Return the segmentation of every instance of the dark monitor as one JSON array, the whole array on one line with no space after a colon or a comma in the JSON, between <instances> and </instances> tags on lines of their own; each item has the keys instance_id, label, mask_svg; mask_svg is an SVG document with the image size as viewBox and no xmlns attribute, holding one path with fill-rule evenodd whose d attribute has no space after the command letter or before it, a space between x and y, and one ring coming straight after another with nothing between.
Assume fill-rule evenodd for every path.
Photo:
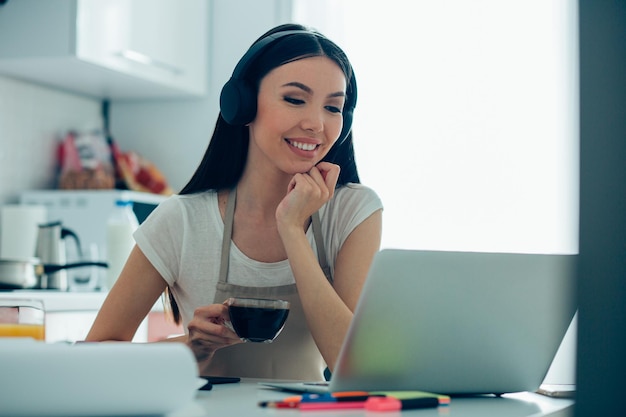
<instances>
[{"instance_id":1,"label":"dark monitor","mask_svg":"<svg viewBox=\"0 0 626 417\"><path fill-rule=\"evenodd\" d=\"M626 386L626 0L579 0L580 92L580 224L578 294L577 396L575 410L575 417L624 415L623 393Z\"/></svg>"}]
</instances>

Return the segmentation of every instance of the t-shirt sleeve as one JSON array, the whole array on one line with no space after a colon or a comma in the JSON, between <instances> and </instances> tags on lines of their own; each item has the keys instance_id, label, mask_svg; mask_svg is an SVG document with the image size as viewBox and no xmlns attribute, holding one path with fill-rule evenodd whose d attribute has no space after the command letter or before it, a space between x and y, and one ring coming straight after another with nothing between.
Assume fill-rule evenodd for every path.
<instances>
[{"instance_id":1,"label":"t-shirt sleeve","mask_svg":"<svg viewBox=\"0 0 626 417\"><path fill-rule=\"evenodd\" d=\"M169 285L173 285L180 268L179 262L181 255L182 242L184 238L184 219L185 213L182 205L176 195L160 203L134 233L136 243L146 257Z\"/></svg>"},{"instance_id":2,"label":"t-shirt sleeve","mask_svg":"<svg viewBox=\"0 0 626 417\"><path fill-rule=\"evenodd\" d=\"M327 250L334 268L334 259L342 246L351 233L365 220L375 212L383 209L382 201L374 190L360 184L349 184L336 191L336 195L331 204L327 207L329 216L323 224L326 228L325 232L331 239L330 246Z\"/></svg>"},{"instance_id":3,"label":"t-shirt sleeve","mask_svg":"<svg viewBox=\"0 0 626 417\"><path fill-rule=\"evenodd\" d=\"M341 223L338 229L342 230L341 241L341 245L345 241L353 230L376 211L383 208L382 202L377 194L370 188L360 185L347 185L347 191L353 191L344 193L340 202L341 206L339 218Z\"/></svg>"}]
</instances>

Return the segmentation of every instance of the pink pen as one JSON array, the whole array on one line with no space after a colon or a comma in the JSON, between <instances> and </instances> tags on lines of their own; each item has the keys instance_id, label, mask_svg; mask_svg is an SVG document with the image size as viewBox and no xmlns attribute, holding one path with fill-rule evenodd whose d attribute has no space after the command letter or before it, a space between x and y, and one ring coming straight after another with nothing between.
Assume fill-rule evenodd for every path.
<instances>
[{"instance_id":1,"label":"pink pen","mask_svg":"<svg viewBox=\"0 0 626 417\"><path fill-rule=\"evenodd\" d=\"M366 402L364 401L345 401L343 402L302 402L297 406L301 410L329 410L352 409L364 409Z\"/></svg>"},{"instance_id":2,"label":"pink pen","mask_svg":"<svg viewBox=\"0 0 626 417\"><path fill-rule=\"evenodd\" d=\"M371 411L390 411L425 408L433 408L439 406L439 399L436 397L431 397L417 398L402 400L390 397L370 397L365 403L366 410Z\"/></svg>"}]
</instances>

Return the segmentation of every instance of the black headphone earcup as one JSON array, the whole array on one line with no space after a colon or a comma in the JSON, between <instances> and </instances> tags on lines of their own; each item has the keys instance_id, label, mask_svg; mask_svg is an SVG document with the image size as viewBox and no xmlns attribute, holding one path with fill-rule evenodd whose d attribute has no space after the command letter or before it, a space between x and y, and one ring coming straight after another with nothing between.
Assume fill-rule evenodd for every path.
<instances>
[{"instance_id":1,"label":"black headphone earcup","mask_svg":"<svg viewBox=\"0 0 626 417\"><path fill-rule=\"evenodd\" d=\"M255 118L257 103L256 92L251 88L241 79L230 78L227 83L223 86L220 96L220 111L224 119L228 124L235 125L244 125L249 123Z\"/></svg>"}]
</instances>

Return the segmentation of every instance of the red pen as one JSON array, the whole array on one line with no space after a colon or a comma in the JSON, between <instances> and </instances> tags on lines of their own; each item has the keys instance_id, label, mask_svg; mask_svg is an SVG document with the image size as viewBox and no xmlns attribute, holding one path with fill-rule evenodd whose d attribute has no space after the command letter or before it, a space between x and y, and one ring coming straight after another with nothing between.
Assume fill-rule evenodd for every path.
<instances>
[{"instance_id":1,"label":"red pen","mask_svg":"<svg viewBox=\"0 0 626 417\"><path fill-rule=\"evenodd\" d=\"M310 410L327 410L350 409L363 409L365 406L365 401L346 401L334 402L336 401L328 402L298 402L268 401L259 403L259 406L269 408L285 409L287 408L291 409Z\"/></svg>"},{"instance_id":2,"label":"red pen","mask_svg":"<svg viewBox=\"0 0 626 417\"><path fill-rule=\"evenodd\" d=\"M259 406L267 408L299 408L299 402L289 401L265 401L257 403Z\"/></svg>"}]
</instances>

